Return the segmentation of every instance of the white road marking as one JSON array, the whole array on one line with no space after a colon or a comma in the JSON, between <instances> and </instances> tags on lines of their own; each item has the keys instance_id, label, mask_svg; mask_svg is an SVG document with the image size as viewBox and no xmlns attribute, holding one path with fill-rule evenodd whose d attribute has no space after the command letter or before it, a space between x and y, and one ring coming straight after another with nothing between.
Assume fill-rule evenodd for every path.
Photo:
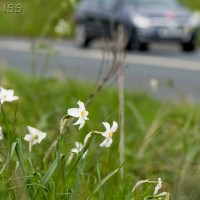
<instances>
[{"instance_id":1,"label":"white road marking","mask_svg":"<svg viewBox=\"0 0 200 200\"><path fill-rule=\"evenodd\" d=\"M158 57L154 56L146 55L139 55L127 54L126 59L126 63L130 64L134 64L150 66L154 67L165 68L178 69L185 70L200 71L200 62L196 61L188 60L183 60L175 58ZM57 44L53 46L53 49L59 53L60 55L69 57L78 58L90 59L101 60L102 58L102 52L101 50L91 49L87 49L85 50L79 49L72 47L64 47L60 45ZM31 46L30 42L26 41L4 40L0 39L0 49L2 49L12 51L17 51L29 53L31 52ZM112 60L112 58L111 53L107 60ZM38 52L42 53L41 49Z\"/></svg>"}]
</instances>

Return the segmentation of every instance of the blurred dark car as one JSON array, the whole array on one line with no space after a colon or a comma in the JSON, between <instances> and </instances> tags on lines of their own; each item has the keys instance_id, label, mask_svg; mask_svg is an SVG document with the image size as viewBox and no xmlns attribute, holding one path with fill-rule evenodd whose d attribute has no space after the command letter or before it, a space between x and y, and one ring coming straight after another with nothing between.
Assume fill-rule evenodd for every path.
<instances>
[{"instance_id":1,"label":"blurred dark car","mask_svg":"<svg viewBox=\"0 0 200 200\"><path fill-rule=\"evenodd\" d=\"M114 32L118 29L119 25L123 25L126 40L124 42L124 47L127 49L131 49L134 45L138 46L140 50L147 50L150 43L154 41L174 41L181 45L182 49L185 51L191 51L195 50L198 32L200 24L199 16L200 15L191 11L175 0L81 0L76 11L76 21L77 25L75 42L78 47L87 47L93 39L104 37L112 38Z\"/></svg>"}]
</instances>

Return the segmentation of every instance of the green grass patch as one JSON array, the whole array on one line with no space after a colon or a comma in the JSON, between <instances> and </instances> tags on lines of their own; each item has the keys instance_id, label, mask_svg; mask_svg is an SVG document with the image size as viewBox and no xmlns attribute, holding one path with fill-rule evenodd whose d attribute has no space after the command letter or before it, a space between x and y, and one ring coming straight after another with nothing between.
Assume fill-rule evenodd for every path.
<instances>
[{"instance_id":1,"label":"green grass patch","mask_svg":"<svg viewBox=\"0 0 200 200\"><path fill-rule=\"evenodd\" d=\"M52 78L35 78L12 71L5 71L0 73L0 85L7 89L14 89L16 94L21 99L17 102L3 104L0 113L0 124L3 128L4 139L0 142L1 148L0 161L0 198L5 199L87 199L100 199L128 199L133 187L138 181L147 179L156 180L161 177L163 181L163 188L159 191L165 191L171 193L171 199L182 200L196 200L200 198L199 168L200 164L199 152L200 128L199 124L200 116L200 104L164 103L156 100L143 93L135 93L131 91L126 91L125 96L125 149L124 180L121 179L119 171L119 128L113 137L113 143L110 148L102 148L98 145L105 139L99 135L93 136L88 147L88 152L86 158L81 160L81 154L73 159L71 165L67 165L69 150L73 147L75 139L83 143L84 138L91 130L104 131L102 121L118 121L118 93L116 88L105 87L87 107L89 114L89 121L86 121L84 128L79 131L77 126L70 126L65 129L65 134L60 137L60 120L67 112L68 108L77 107L77 100L85 101L95 86L93 83L83 83L76 80L67 80L63 81ZM28 133L27 124L47 133L47 137L39 144L33 146L31 154L28 150L28 143L23 138ZM152 199L155 184L144 184L132 194L131 199L143 199L148 196ZM50 145L59 135L59 142L45 161L44 157Z\"/></svg>"}]
</instances>

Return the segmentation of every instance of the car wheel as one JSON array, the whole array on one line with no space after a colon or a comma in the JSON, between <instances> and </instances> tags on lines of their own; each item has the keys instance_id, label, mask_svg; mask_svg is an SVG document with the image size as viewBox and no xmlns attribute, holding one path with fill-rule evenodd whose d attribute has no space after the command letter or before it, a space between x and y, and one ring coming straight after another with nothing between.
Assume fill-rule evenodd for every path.
<instances>
[{"instance_id":1,"label":"car wheel","mask_svg":"<svg viewBox=\"0 0 200 200\"><path fill-rule=\"evenodd\" d=\"M76 28L75 43L76 46L82 48L89 46L90 40L88 37L86 30L86 28L84 24L78 24Z\"/></svg>"},{"instance_id":2,"label":"car wheel","mask_svg":"<svg viewBox=\"0 0 200 200\"><path fill-rule=\"evenodd\" d=\"M145 42L140 42L138 48L140 51L148 51L149 49L149 44Z\"/></svg>"},{"instance_id":3,"label":"car wheel","mask_svg":"<svg viewBox=\"0 0 200 200\"><path fill-rule=\"evenodd\" d=\"M186 52L190 52L195 51L196 47L195 42L193 41L190 42L182 43L182 50Z\"/></svg>"}]
</instances>

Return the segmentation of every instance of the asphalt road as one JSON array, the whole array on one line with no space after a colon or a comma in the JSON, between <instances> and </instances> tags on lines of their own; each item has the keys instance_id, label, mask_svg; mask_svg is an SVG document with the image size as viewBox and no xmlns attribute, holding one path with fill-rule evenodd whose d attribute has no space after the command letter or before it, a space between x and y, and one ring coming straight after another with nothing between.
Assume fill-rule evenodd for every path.
<instances>
[{"instance_id":1,"label":"asphalt road","mask_svg":"<svg viewBox=\"0 0 200 200\"><path fill-rule=\"evenodd\" d=\"M193 53L185 53L181 51L177 45L160 45L154 44L149 52L141 52L134 50L126 54L126 66L125 85L129 90L138 91L144 91L149 93L154 96L167 100L193 100L198 101L200 98L200 49ZM40 75L48 75L63 78L74 77L77 79L95 81L97 78L102 65L102 60L104 53L105 53L105 57L103 65L105 70L111 61L111 53L106 53L102 49L98 44L94 44L91 48L83 50L75 48L72 41L45 41L45 45L41 45L38 41L34 52L33 44L35 41L27 39L0 38L0 67L11 68L30 74L34 72ZM159 83L157 90L153 90L149 83L151 79L157 79Z\"/></svg>"}]
</instances>

